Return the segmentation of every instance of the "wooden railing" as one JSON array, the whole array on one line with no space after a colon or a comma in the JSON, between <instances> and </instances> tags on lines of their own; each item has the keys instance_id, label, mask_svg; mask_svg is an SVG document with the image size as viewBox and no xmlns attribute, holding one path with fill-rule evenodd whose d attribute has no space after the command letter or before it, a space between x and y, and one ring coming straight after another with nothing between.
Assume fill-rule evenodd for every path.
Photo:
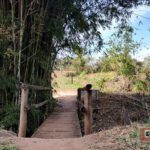
<instances>
[{"instance_id":1,"label":"wooden railing","mask_svg":"<svg viewBox=\"0 0 150 150\"><path fill-rule=\"evenodd\" d=\"M100 92L97 90L91 90L90 88L86 88L89 86L87 85L83 88L79 88L77 92L78 93L77 97L78 109L78 114L80 122L82 134L85 135L91 134L92 132L93 116L93 110L96 109L94 104L92 104L96 102L95 101L99 99Z\"/></svg>"},{"instance_id":2,"label":"wooden railing","mask_svg":"<svg viewBox=\"0 0 150 150\"><path fill-rule=\"evenodd\" d=\"M21 97L20 113L19 131L18 134L19 137L24 137L26 136L27 122L28 118L27 120L27 113L29 109L35 107L33 108L38 108L43 106L47 104L48 102L48 100L46 100L42 102L37 104L32 104L30 107L28 104L28 100L29 92L31 89L34 90L42 90L42 91L44 90L49 91L50 89L51 88L39 86L26 84L22 83L20 83Z\"/></svg>"},{"instance_id":3,"label":"wooden railing","mask_svg":"<svg viewBox=\"0 0 150 150\"><path fill-rule=\"evenodd\" d=\"M83 88L79 88L78 91L77 101L78 103L78 113L79 119L81 123L81 130L82 130L84 135L90 134L92 131L92 126L91 128L92 122L92 115L91 111L92 113L90 102L91 104L91 90L89 89Z\"/></svg>"},{"instance_id":4,"label":"wooden railing","mask_svg":"<svg viewBox=\"0 0 150 150\"><path fill-rule=\"evenodd\" d=\"M92 133L93 114L93 110L96 109L94 104L95 102L95 100L99 99L100 92L96 90L91 90L91 85L87 85L83 88L79 88L78 91L77 101L78 105L78 113L79 119L81 122L82 133L83 135L87 135ZM18 136L20 137L24 137L26 136L27 122L28 118L27 117L28 110L34 107L35 108L39 108L45 105L50 101L46 100L40 103L36 104L32 104L29 106L28 102L28 98L30 90L50 91L50 88L46 87L31 85L22 83L20 84L21 96L20 115L20 119Z\"/></svg>"},{"instance_id":5,"label":"wooden railing","mask_svg":"<svg viewBox=\"0 0 150 150\"><path fill-rule=\"evenodd\" d=\"M150 102L149 95L136 94L110 93L103 93L97 90L86 89L86 85L84 88L79 88L78 91L77 101L78 103L78 111L82 134L83 135L87 135L101 130L104 129L118 125L131 124L133 119L134 122L136 120L134 119L141 121L142 119L142 121L146 118L150 118ZM102 124L103 120L105 125Z\"/></svg>"}]
</instances>

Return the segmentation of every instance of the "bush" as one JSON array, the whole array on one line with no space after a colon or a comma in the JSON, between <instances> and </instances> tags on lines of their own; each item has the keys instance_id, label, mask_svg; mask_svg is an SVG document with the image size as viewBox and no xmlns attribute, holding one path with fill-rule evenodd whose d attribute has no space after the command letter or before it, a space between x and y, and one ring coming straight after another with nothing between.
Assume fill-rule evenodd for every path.
<instances>
[{"instance_id":1,"label":"bush","mask_svg":"<svg viewBox=\"0 0 150 150\"><path fill-rule=\"evenodd\" d=\"M79 76L80 78L84 78L86 74L86 72L84 71L82 71Z\"/></svg>"},{"instance_id":2,"label":"bush","mask_svg":"<svg viewBox=\"0 0 150 150\"><path fill-rule=\"evenodd\" d=\"M106 59L104 56L99 64L97 64L97 69L100 71L104 72L108 72L113 71L111 64L110 59L106 57Z\"/></svg>"},{"instance_id":3,"label":"bush","mask_svg":"<svg viewBox=\"0 0 150 150\"><path fill-rule=\"evenodd\" d=\"M141 80L136 80L134 84L134 87L135 91L147 91L148 88L146 82Z\"/></svg>"},{"instance_id":4,"label":"bush","mask_svg":"<svg viewBox=\"0 0 150 150\"><path fill-rule=\"evenodd\" d=\"M103 90L104 88L105 82L108 81L104 78L101 79L97 81L96 80L97 87L98 85L99 90Z\"/></svg>"},{"instance_id":5,"label":"bush","mask_svg":"<svg viewBox=\"0 0 150 150\"><path fill-rule=\"evenodd\" d=\"M8 105L6 105L3 110L3 117L1 118L2 120L0 122L0 126L2 126L7 129L10 129L17 133L18 129L19 115L19 107L18 105L10 104Z\"/></svg>"},{"instance_id":6,"label":"bush","mask_svg":"<svg viewBox=\"0 0 150 150\"><path fill-rule=\"evenodd\" d=\"M150 82L150 71L148 71L144 74L146 75L146 80Z\"/></svg>"},{"instance_id":7,"label":"bush","mask_svg":"<svg viewBox=\"0 0 150 150\"><path fill-rule=\"evenodd\" d=\"M125 76L128 77L132 76L136 74L135 71L135 66L133 66L131 62L125 62L124 64L123 62L119 70L119 72L120 74Z\"/></svg>"},{"instance_id":8,"label":"bush","mask_svg":"<svg viewBox=\"0 0 150 150\"><path fill-rule=\"evenodd\" d=\"M39 126L44 119L44 114L41 110L33 108L29 110L28 114L28 118L27 131L27 137L30 137L35 131Z\"/></svg>"}]
</instances>

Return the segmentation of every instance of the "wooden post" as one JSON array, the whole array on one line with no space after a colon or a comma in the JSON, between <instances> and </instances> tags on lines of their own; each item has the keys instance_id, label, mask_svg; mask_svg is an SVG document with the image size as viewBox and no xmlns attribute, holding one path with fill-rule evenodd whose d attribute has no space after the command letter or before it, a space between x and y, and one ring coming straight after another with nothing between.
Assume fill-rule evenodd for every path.
<instances>
[{"instance_id":1,"label":"wooden post","mask_svg":"<svg viewBox=\"0 0 150 150\"><path fill-rule=\"evenodd\" d=\"M27 109L28 97L29 91L28 87L24 86L22 86L21 91L21 101L20 116L19 131L18 136L21 137L25 137L26 135L27 121Z\"/></svg>"},{"instance_id":2,"label":"wooden post","mask_svg":"<svg viewBox=\"0 0 150 150\"><path fill-rule=\"evenodd\" d=\"M78 88L77 93L77 97L78 101L81 101L81 88Z\"/></svg>"},{"instance_id":3,"label":"wooden post","mask_svg":"<svg viewBox=\"0 0 150 150\"><path fill-rule=\"evenodd\" d=\"M77 93L77 105L78 115L80 122L82 120L82 116L81 107L82 109L81 100L81 88L78 88Z\"/></svg>"},{"instance_id":4,"label":"wooden post","mask_svg":"<svg viewBox=\"0 0 150 150\"><path fill-rule=\"evenodd\" d=\"M71 84L73 84L73 74L71 72Z\"/></svg>"},{"instance_id":5,"label":"wooden post","mask_svg":"<svg viewBox=\"0 0 150 150\"><path fill-rule=\"evenodd\" d=\"M84 107L85 111L84 112L84 135L87 135L92 133L92 115L91 112L92 114L91 109L90 103L91 99L91 93L90 92L92 91L85 91L84 100Z\"/></svg>"}]
</instances>

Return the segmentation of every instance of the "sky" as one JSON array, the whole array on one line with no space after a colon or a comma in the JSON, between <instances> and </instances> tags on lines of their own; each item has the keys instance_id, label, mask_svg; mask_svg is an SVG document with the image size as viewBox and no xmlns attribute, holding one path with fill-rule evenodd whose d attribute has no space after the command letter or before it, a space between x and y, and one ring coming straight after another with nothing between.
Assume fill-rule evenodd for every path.
<instances>
[{"instance_id":1,"label":"sky","mask_svg":"<svg viewBox=\"0 0 150 150\"><path fill-rule=\"evenodd\" d=\"M140 61L143 61L145 57L150 56L150 7L144 6L140 6L137 8L133 9L133 14L129 20L129 24L134 28L134 30L135 35L133 37L134 40L141 43L140 49L136 52L137 53L131 56L134 58L135 58ZM115 31L115 26L116 28L117 24L114 20L110 29L105 29L107 30L101 29L100 30L101 34L104 41L104 43L108 41L111 36ZM101 53L95 55L96 58L101 57L104 50L105 50L105 45Z\"/></svg>"}]
</instances>

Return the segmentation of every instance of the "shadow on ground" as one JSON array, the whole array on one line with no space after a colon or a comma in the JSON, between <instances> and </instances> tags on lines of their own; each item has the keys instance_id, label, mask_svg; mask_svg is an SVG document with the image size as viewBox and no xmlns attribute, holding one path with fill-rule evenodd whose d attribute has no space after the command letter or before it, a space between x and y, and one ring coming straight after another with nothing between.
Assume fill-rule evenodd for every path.
<instances>
[{"instance_id":1,"label":"shadow on ground","mask_svg":"<svg viewBox=\"0 0 150 150\"><path fill-rule=\"evenodd\" d=\"M150 118L150 95L138 94L140 93L134 94L117 94L119 93L113 94L107 93L93 92L92 95L93 120L93 122L92 126L93 132L98 132L103 130L110 129L116 126L129 125L133 123L134 122L142 123L146 121Z\"/></svg>"}]
</instances>

